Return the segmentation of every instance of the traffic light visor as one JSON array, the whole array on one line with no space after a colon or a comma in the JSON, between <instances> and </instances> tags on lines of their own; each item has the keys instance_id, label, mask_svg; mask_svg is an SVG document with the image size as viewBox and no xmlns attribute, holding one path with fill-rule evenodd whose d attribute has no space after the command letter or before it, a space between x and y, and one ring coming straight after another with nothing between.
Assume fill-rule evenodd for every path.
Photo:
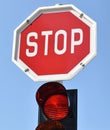
<instances>
[{"instance_id":1,"label":"traffic light visor","mask_svg":"<svg viewBox=\"0 0 110 130\"><path fill-rule=\"evenodd\" d=\"M49 120L44 122L43 122L40 124L38 126L35 130L65 130L64 126L58 121L55 121Z\"/></svg>"}]
</instances>

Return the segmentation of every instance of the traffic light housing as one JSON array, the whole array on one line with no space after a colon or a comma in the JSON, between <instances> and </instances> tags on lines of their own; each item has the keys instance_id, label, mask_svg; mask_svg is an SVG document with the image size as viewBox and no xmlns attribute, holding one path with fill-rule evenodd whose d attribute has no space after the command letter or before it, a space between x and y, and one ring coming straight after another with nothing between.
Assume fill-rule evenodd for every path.
<instances>
[{"instance_id":1,"label":"traffic light housing","mask_svg":"<svg viewBox=\"0 0 110 130\"><path fill-rule=\"evenodd\" d=\"M50 82L43 84L38 90L36 93L36 99L38 103L39 107L38 124L39 125L44 122L47 121L51 120L52 121L58 121L64 126L65 130L77 130L77 89L66 90L64 86L61 84L57 82Z\"/></svg>"}]
</instances>

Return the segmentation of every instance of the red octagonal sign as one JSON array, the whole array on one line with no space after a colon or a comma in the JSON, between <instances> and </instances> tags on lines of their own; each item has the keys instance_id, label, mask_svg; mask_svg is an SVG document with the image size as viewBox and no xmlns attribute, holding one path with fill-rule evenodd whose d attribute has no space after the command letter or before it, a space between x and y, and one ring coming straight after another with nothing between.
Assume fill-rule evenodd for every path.
<instances>
[{"instance_id":1,"label":"red octagonal sign","mask_svg":"<svg viewBox=\"0 0 110 130\"><path fill-rule=\"evenodd\" d=\"M56 5L58 6L44 7L39 8L24 21L14 32L14 36L13 53L12 58L14 62L15 63L30 77L35 81L45 81L66 80L70 79L74 76L91 60L95 57L96 53L96 23L86 15L78 9L72 5Z\"/></svg>"}]
</instances>

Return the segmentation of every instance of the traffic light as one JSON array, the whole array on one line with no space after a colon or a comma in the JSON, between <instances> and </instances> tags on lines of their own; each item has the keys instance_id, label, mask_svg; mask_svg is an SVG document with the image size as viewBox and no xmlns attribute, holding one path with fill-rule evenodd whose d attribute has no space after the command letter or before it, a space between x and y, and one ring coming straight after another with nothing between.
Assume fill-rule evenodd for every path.
<instances>
[{"instance_id":1,"label":"traffic light","mask_svg":"<svg viewBox=\"0 0 110 130\"><path fill-rule=\"evenodd\" d=\"M44 128L40 129L42 125L43 126L45 126L46 129L47 130L77 130L77 89L68 90L67 91L63 85L57 82L49 82L44 84L38 89L38 91L36 93L36 100L39 106L38 124L38 127L35 129L38 130L44 130L42 129ZM58 125L55 124L60 124L59 126L62 126L62 129L58 128L56 128ZM54 123L55 123L54 128L50 126L52 123ZM48 124L50 129L46 128L48 126ZM46 123L46 126L45 125Z\"/></svg>"}]
</instances>

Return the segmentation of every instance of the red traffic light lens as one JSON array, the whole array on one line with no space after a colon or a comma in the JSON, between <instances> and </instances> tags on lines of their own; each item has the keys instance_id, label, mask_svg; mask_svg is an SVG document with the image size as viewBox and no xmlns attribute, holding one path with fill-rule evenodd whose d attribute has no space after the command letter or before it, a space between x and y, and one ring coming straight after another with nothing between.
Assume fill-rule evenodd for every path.
<instances>
[{"instance_id":1,"label":"red traffic light lens","mask_svg":"<svg viewBox=\"0 0 110 130\"><path fill-rule=\"evenodd\" d=\"M43 112L47 118L54 120L60 120L64 118L68 115L68 107L69 107L68 103L68 99L67 95L66 90L63 85L57 82L49 82L44 84L38 89L38 90L36 94L36 99L39 105L43 111Z\"/></svg>"},{"instance_id":2,"label":"red traffic light lens","mask_svg":"<svg viewBox=\"0 0 110 130\"><path fill-rule=\"evenodd\" d=\"M48 118L52 119L53 120L60 120L66 117L68 113L68 100L66 96L62 95L54 95L50 97L46 100L46 101L44 105L44 112Z\"/></svg>"}]
</instances>

